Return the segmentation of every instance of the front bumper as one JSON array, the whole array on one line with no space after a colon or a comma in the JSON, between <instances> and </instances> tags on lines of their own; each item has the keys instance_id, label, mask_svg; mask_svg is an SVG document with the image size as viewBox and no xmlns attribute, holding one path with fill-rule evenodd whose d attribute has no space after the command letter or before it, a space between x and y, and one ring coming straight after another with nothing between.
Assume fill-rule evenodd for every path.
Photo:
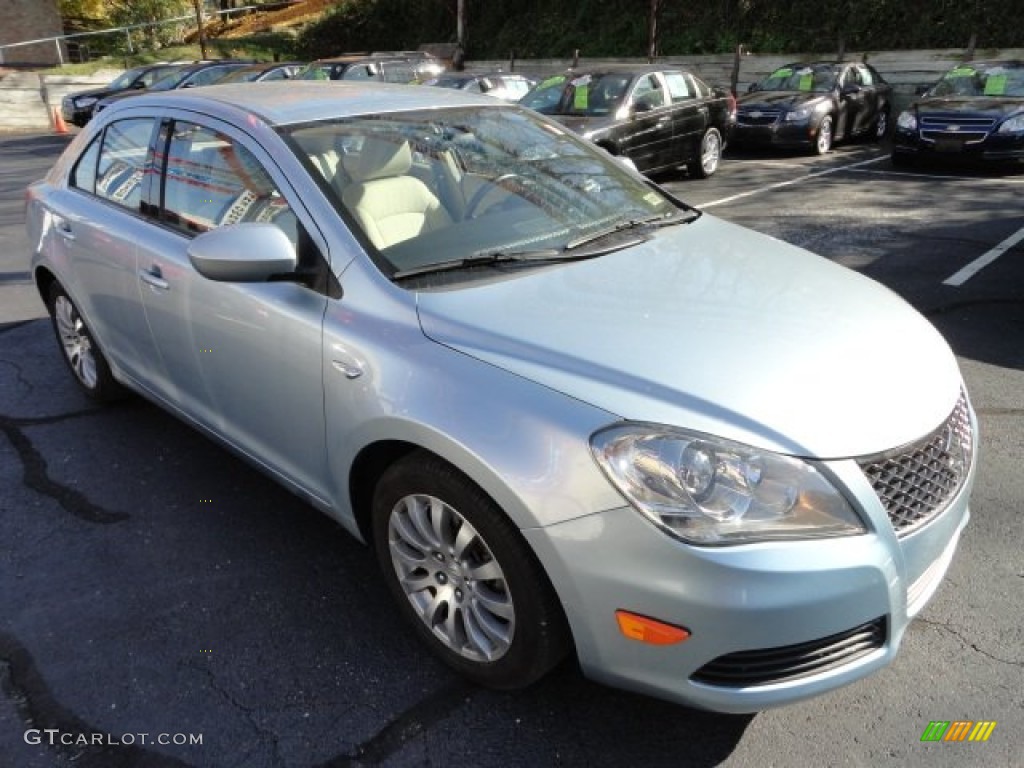
<instances>
[{"instance_id":1,"label":"front bumper","mask_svg":"<svg viewBox=\"0 0 1024 768\"><path fill-rule=\"evenodd\" d=\"M960 534L969 517L968 502L974 472L944 512L913 533L898 539L868 481L853 462L840 462L832 468L840 482L862 502L860 510L872 529L864 535L814 541L778 542L719 548L689 546L662 533L629 506L544 528L524 531L556 586L572 628L581 667L588 678L686 705L732 713L752 712L809 698L861 679L892 661L908 624L935 591L949 565ZM651 645L627 638L617 629L615 611L621 609L687 628L692 637L675 645Z\"/></svg>"},{"instance_id":2,"label":"front bumper","mask_svg":"<svg viewBox=\"0 0 1024 768\"><path fill-rule=\"evenodd\" d=\"M919 131L897 128L893 135L893 153L901 156L940 159L960 159L984 161L1009 161L1024 160L1024 133L1012 134L991 133L981 140L961 140L954 134L934 140L922 137Z\"/></svg>"},{"instance_id":3,"label":"front bumper","mask_svg":"<svg viewBox=\"0 0 1024 768\"><path fill-rule=\"evenodd\" d=\"M789 122L779 119L769 124L757 125L741 122L741 116L732 128L730 140L734 145L769 146L803 148L812 146L817 139L817 132L816 123L795 121Z\"/></svg>"}]
</instances>

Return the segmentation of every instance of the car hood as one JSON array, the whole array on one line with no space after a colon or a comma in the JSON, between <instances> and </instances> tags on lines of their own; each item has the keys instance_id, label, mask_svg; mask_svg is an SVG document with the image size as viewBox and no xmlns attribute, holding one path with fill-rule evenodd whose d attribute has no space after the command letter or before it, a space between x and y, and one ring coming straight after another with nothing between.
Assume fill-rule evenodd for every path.
<instances>
[{"instance_id":1,"label":"car hood","mask_svg":"<svg viewBox=\"0 0 1024 768\"><path fill-rule=\"evenodd\" d=\"M611 127L617 123L613 115L603 116L585 116L563 115L552 114L548 116L576 133L581 135L595 133Z\"/></svg>"},{"instance_id":2,"label":"car hood","mask_svg":"<svg viewBox=\"0 0 1024 768\"><path fill-rule=\"evenodd\" d=\"M114 92L102 98L105 107L106 106L124 99L141 95L150 92L148 89L128 89Z\"/></svg>"},{"instance_id":3,"label":"car hood","mask_svg":"<svg viewBox=\"0 0 1024 768\"><path fill-rule=\"evenodd\" d=\"M747 110L758 109L773 109L794 108L827 99L829 94L814 92L784 91L760 91L741 96L738 100L738 108Z\"/></svg>"},{"instance_id":4,"label":"car hood","mask_svg":"<svg viewBox=\"0 0 1024 768\"><path fill-rule=\"evenodd\" d=\"M901 446L934 430L951 411L959 395L960 377L955 359L942 337L924 318L888 289L829 260L705 215L696 222L660 230L646 242L599 258L538 269L523 275L418 294L418 308L423 333L435 341L630 420L681 426L772 450L821 459L868 455Z\"/></svg>"},{"instance_id":5,"label":"car hood","mask_svg":"<svg viewBox=\"0 0 1024 768\"><path fill-rule=\"evenodd\" d=\"M975 96L971 97L941 98L928 98L919 100L914 106L919 114L938 113L948 114L981 115L998 119L1024 110L1024 98L1014 97L996 97Z\"/></svg>"},{"instance_id":6,"label":"car hood","mask_svg":"<svg viewBox=\"0 0 1024 768\"><path fill-rule=\"evenodd\" d=\"M99 99L115 94L119 93L123 90L121 89L112 90L104 86L75 92L69 95L71 99L76 100L85 97L91 97Z\"/></svg>"}]
</instances>

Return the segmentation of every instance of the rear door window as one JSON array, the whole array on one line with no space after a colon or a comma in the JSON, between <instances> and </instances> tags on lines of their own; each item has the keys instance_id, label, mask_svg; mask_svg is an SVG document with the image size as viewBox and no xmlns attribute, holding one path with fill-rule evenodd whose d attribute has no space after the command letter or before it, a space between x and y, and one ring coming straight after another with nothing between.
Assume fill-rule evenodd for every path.
<instances>
[{"instance_id":1,"label":"rear door window","mask_svg":"<svg viewBox=\"0 0 1024 768\"><path fill-rule=\"evenodd\" d=\"M142 199L142 185L144 180L148 148L155 128L155 120L150 117L117 121L107 127L104 133L97 163L94 194L134 211L139 211ZM80 162L83 172L81 183L89 183L87 172L82 163L86 160L84 156ZM76 183L80 180L76 169Z\"/></svg>"}]
</instances>

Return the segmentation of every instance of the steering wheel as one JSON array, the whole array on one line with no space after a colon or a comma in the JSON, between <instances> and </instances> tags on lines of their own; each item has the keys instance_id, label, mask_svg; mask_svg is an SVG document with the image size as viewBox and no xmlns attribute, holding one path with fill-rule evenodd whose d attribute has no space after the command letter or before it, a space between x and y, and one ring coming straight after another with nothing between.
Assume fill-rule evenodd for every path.
<instances>
[{"instance_id":1,"label":"steering wheel","mask_svg":"<svg viewBox=\"0 0 1024 768\"><path fill-rule=\"evenodd\" d=\"M483 186L479 187L468 202L465 209L464 218L469 219L475 218L476 212L481 203L494 188L503 186L507 182L513 179L519 178L519 174L511 172L500 175L491 180Z\"/></svg>"}]
</instances>

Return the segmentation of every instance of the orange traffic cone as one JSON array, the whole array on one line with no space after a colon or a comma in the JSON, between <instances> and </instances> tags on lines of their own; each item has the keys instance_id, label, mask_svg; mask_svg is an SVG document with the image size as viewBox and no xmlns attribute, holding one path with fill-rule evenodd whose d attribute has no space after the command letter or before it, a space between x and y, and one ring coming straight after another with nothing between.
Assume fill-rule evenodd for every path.
<instances>
[{"instance_id":1,"label":"orange traffic cone","mask_svg":"<svg viewBox=\"0 0 1024 768\"><path fill-rule=\"evenodd\" d=\"M61 134L66 134L70 132L62 116L60 108L53 108L53 120L56 133Z\"/></svg>"}]
</instances>

